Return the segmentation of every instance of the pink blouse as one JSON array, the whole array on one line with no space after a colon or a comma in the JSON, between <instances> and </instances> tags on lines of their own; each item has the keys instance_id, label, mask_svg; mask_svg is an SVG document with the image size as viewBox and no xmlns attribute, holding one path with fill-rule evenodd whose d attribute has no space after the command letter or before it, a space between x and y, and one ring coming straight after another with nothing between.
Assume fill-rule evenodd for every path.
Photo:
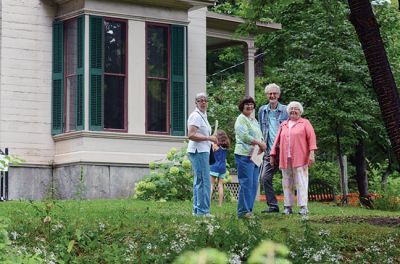
<instances>
[{"instance_id":1,"label":"pink blouse","mask_svg":"<svg viewBox=\"0 0 400 264\"><path fill-rule=\"evenodd\" d=\"M279 169L288 169L288 159L289 139L290 141L290 155L292 163L292 168L301 167L308 164L310 151L317 149L316 140L316 136L313 128L310 122L307 119L301 118L297 120L297 123L292 126L290 130L290 137L289 134L289 129L288 120L283 122L280 126L272 148L270 153L271 157L276 155L276 145L279 144L280 151L279 152Z\"/></svg>"}]
</instances>

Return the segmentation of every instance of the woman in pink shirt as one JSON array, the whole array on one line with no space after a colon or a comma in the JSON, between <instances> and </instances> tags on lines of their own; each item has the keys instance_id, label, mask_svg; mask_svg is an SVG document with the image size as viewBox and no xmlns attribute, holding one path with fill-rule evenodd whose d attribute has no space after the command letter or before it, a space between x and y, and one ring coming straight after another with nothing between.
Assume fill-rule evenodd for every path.
<instances>
[{"instance_id":1,"label":"woman in pink shirt","mask_svg":"<svg viewBox=\"0 0 400 264\"><path fill-rule=\"evenodd\" d=\"M307 119L301 118L303 111L303 107L299 102L293 101L286 107L289 114L289 119L281 124L276 136L275 141L270 153L271 157L270 162L274 167L278 148L280 160L279 167L281 169L283 178L282 181L284 196L284 214L293 214L292 208L294 203L294 187L296 187L297 193L297 202L300 207L299 215L308 215L307 201L308 203L308 167L313 164L315 160L313 152L317 149L315 132L311 124Z\"/></svg>"}]
</instances>

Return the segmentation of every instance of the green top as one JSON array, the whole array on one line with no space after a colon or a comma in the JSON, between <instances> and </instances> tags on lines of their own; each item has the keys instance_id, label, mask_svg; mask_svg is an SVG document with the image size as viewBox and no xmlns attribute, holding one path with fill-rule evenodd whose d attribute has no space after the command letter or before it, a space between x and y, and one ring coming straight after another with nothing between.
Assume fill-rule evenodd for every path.
<instances>
[{"instance_id":1,"label":"green top","mask_svg":"<svg viewBox=\"0 0 400 264\"><path fill-rule=\"evenodd\" d=\"M234 153L238 155L250 156L251 151L253 146L251 145L251 141L255 139L255 140L262 141L263 139L262 133L258 121L254 118L249 118L242 114L237 117L235 124L236 144Z\"/></svg>"}]
</instances>

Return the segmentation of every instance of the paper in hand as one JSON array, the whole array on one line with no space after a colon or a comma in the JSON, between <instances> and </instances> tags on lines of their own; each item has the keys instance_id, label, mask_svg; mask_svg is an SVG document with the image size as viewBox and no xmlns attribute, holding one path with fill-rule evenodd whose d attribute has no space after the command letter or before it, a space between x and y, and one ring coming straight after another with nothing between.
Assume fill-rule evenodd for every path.
<instances>
[{"instance_id":1,"label":"paper in hand","mask_svg":"<svg viewBox=\"0 0 400 264\"><path fill-rule=\"evenodd\" d=\"M258 145L255 145L251 153L250 160L251 160L259 167L263 161L264 152L262 150L260 154L260 149Z\"/></svg>"},{"instance_id":2,"label":"paper in hand","mask_svg":"<svg viewBox=\"0 0 400 264\"><path fill-rule=\"evenodd\" d=\"M213 135L216 135L217 134L218 126L218 120L215 120L215 124L214 131Z\"/></svg>"}]
</instances>

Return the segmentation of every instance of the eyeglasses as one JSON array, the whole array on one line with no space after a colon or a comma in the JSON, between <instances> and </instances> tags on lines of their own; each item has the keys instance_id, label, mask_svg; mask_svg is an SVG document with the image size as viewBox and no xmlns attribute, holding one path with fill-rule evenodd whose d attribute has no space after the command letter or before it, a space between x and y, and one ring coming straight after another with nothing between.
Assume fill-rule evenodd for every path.
<instances>
[{"instance_id":1,"label":"eyeglasses","mask_svg":"<svg viewBox=\"0 0 400 264\"><path fill-rule=\"evenodd\" d=\"M280 93L275 92L272 92L268 93L265 94L269 95L278 95Z\"/></svg>"},{"instance_id":2,"label":"eyeglasses","mask_svg":"<svg viewBox=\"0 0 400 264\"><path fill-rule=\"evenodd\" d=\"M252 103L245 103L244 106L249 107L253 107L254 109L254 104Z\"/></svg>"},{"instance_id":3,"label":"eyeglasses","mask_svg":"<svg viewBox=\"0 0 400 264\"><path fill-rule=\"evenodd\" d=\"M196 100L196 102L201 103L206 103L209 101L206 99L198 99L200 100Z\"/></svg>"}]
</instances>

